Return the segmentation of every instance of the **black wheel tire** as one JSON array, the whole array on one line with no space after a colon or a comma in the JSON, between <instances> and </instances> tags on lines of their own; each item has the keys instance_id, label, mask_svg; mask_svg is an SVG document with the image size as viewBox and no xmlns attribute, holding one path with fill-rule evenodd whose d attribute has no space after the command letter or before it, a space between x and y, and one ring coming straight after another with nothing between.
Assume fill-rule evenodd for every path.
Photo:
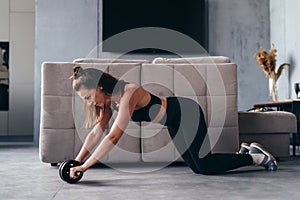
<instances>
[{"instance_id":1,"label":"black wheel tire","mask_svg":"<svg viewBox=\"0 0 300 200\"><path fill-rule=\"evenodd\" d=\"M59 168L59 175L62 180L64 180L62 173L64 164L70 160L64 160L64 161L60 163Z\"/></svg>"},{"instance_id":2,"label":"black wheel tire","mask_svg":"<svg viewBox=\"0 0 300 200\"><path fill-rule=\"evenodd\" d=\"M82 165L78 162L74 160L67 160L63 162L62 162L59 168L59 174L62 180L68 183L72 184L77 182L82 178L83 174L82 172L77 172L78 178L74 179L70 178L70 168L73 167Z\"/></svg>"}]
</instances>

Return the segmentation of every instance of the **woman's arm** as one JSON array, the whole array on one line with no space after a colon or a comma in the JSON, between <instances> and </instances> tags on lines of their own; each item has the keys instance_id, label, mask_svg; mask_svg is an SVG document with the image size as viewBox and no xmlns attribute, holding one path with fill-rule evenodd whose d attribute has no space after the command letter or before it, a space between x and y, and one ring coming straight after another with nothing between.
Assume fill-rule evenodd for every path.
<instances>
[{"instance_id":1,"label":"woman's arm","mask_svg":"<svg viewBox=\"0 0 300 200\"><path fill-rule=\"evenodd\" d=\"M131 116L136 106L140 99L140 95L138 91L137 93L137 88L132 88L125 92L120 102L118 115L108 135L105 137L97 148L87 161L81 166L77 167L73 169L70 175L73 179L75 177L74 173L76 170L85 172L87 169L96 163L100 160L109 152L110 152L117 143L121 137L129 122L131 118Z\"/></svg>"},{"instance_id":2,"label":"woman's arm","mask_svg":"<svg viewBox=\"0 0 300 200\"><path fill-rule=\"evenodd\" d=\"M89 168L95 164L100 160L108 153L110 152L117 143L119 139L123 133L123 130L120 130L117 126L116 128L112 128L109 134L102 140L100 144L89 158L82 166L82 171L84 172ZM120 135L118 136L113 136L115 135Z\"/></svg>"},{"instance_id":3,"label":"woman's arm","mask_svg":"<svg viewBox=\"0 0 300 200\"><path fill-rule=\"evenodd\" d=\"M107 127L110 117L111 119L112 113L112 112L110 108L108 108L105 113L105 115L102 120L101 122L97 123L88 135L80 151L75 159L76 161L81 162L82 162L87 155L92 151L94 147L98 144L102 137L103 133Z\"/></svg>"},{"instance_id":4,"label":"woman's arm","mask_svg":"<svg viewBox=\"0 0 300 200\"><path fill-rule=\"evenodd\" d=\"M98 144L103 134L104 130L101 126L100 123L97 123L93 129L91 131L86 138L82 147L80 151L75 159L76 161L81 162L83 161L85 157L89 154L96 145L97 144Z\"/></svg>"}]
</instances>

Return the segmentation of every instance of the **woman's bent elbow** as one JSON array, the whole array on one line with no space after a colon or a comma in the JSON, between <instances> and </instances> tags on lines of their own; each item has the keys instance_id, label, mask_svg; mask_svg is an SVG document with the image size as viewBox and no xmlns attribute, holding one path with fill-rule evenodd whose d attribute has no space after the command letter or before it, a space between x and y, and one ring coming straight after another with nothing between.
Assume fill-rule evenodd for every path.
<instances>
[{"instance_id":1,"label":"woman's bent elbow","mask_svg":"<svg viewBox=\"0 0 300 200\"><path fill-rule=\"evenodd\" d=\"M112 144L116 145L118 142L120 138L121 137L119 137L115 135L110 135L108 138L108 139Z\"/></svg>"}]
</instances>

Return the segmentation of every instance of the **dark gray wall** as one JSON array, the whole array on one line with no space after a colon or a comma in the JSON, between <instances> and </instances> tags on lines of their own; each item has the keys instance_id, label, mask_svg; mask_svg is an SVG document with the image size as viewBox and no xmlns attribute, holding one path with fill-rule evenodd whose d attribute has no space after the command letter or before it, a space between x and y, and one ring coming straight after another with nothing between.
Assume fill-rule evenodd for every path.
<instances>
[{"instance_id":1,"label":"dark gray wall","mask_svg":"<svg viewBox=\"0 0 300 200\"><path fill-rule=\"evenodd\" d=\"M269 8L269 0L209 0L209 13L210 18L209 22L210 28L209 34L210 52L211 55L222 55L227 56L238 65L238 96L239 110L244 110L249 108L256 102L264 101L268 100L268 81L265 77L263 72L259 67L254 57L254 53L262 46L268 48L270 45L269 37L270 39Z\"/></svg>"},{"instance_id":2,"label":"dark gray wall","mask_svg":"<svg viewBox=\"0 0 300 200\"><path fill-rule=\"evenodd\" d=\"M269 0L209 0L209 55L222 55L230 57L232 61L238 64L239 92L239 110L245 110L252 106L254 102L267 100L268 96L268 89L267 81L262 72L259 68L253 56L260 46L270 47L269 34ZM99 57L114 58L116 54L99 52L93 50L101 39L101 22L102 0L36 0L36 48L35 71L35 141L38 142L39 136L40 101L41 67L42 61L71 61L76 58L81 57L85 57L92 51ZM138 54L140 55L126 55L125 57L131 58L150 59L161 55Z\"/></svg>"}]
</instances>

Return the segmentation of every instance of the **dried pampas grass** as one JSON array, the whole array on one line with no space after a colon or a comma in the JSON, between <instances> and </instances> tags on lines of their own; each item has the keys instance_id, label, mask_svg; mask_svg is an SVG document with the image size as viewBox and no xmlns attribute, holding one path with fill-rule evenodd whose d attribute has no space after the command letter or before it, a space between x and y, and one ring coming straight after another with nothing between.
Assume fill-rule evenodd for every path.
<instances>
[{"instance_id":1,"label":"dried pampas grass","mask_svg":"<svg viewBox=\"0 0 300 200\"><path fill-rule=\"evenodd\" d=\"M261 47L260 50L260 52L256 52L255 55L255 57L259 65L265 73L266 77L271 78L275 77L275 81L277 81L279 77L280 77L285 66L290 66L290 64L286 63L281 64L276 73L275 69L276 71L276 64L277 60L276 59L276 55L277 51L274 44L272 44L272 47L270 51L269 49L269 53L265 51L265 49Z\"/></svg>"}]
</instances>

